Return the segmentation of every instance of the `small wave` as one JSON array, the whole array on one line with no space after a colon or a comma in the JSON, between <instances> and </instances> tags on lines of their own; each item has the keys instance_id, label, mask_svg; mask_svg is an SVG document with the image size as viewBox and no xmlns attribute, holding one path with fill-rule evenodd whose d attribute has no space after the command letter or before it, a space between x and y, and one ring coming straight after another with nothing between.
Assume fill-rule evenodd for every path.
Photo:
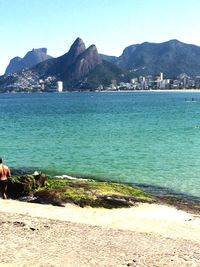
<instances>
[{"instance_id":1,"label":"small wave","mask_svg":"<svg viewBox=\"0 0 200 267\"><path fill-rule=\"evenodd\" d=\"M79 177L81 178L77 177L73 177L68 175L58 175L53 177L56 177L54 178L61 179L74 180L89 181L95 181L93 179L89 179L83 178Z\"/></svg>"}]
</instances>

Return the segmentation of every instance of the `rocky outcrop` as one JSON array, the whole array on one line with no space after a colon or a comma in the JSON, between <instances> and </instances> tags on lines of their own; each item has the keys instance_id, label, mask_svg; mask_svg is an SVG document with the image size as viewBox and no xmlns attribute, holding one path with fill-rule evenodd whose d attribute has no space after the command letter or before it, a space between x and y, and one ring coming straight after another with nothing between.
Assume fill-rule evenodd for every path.
<instances>
[{"instance_id":1,"label":"rocky outcrop","mask_svg":"<svg viewBox=\"0 0 200 267\"><path fill-rule=\"evenodd\" d=\"M76 60L79 55L83 53L86 49L85 45L82 39L78 37L75 41L70 48L69 52L66 54L70 63L72 63Z\"/></svg>"},{"instance_id":2,"label":"rocky outcrop","mask_svg":"<svg viewBox=\"0 0 200 267\"><path fill-rule=\"evenodd\" d=\"M67 78L70 82L74 82L78 81L88 74L90 71L94 69L97 65L102 64L102 62L101 58L98 53L97 49L95 45L91 45L89 48L79 55L79 56L75 62L71 67L67 73L66 72L67 76L65 79Z\"/></svg>"},{"instance_id":3,"label":"rocky outcrop","mask_svg":"<svg viewBox=\"0 0 200 267\"><path fill-rule=\"evenodd\" d=\"M13 198L17 198L30 195L32 193L37 189L44 186L48 178L48 176L44 174L40 173L40 175L38 172L38 175L28 175L14 176L8 179L8 195Z\"/></svg>"},{"instance_id":4,"label":"rocky outcrop","mask_svg":"<svg viewBox=\"0 0 200 267\"><path fill-rule=\"evenodd\" d=\"M13 57L15 58L11 59L9 64L6 69L5 74L10 74L20 70L23 68L23 64L20 62L22 62L22 58L18 57Z\"/></svg>"},{"instance_id":5,"label":"rocky outcrop","mask_svg":"<svg viewBox=\"0 0 200 267\"><path fill-rule=\"evenodd\" d=\"M61 56L57 58L52 59L45 62L43 62L33 68L34 70L44 76L55 76L62 80L66 77L70 69L70 66L72 66L76 60L78 56L84 52L86 48L84 43L81 38L77 38L70 48L68 52Z\"/></svg>"},{"instance_id":6,"label":"rocky outcrop","mask_svg":"<svg viewBox=\"0 0 200 267\"><path fill-rule=\"evenodd\" d=\"M23 57L25 58L16 57L12 59L11 60L5 72L6 75L19 71L26 68L29 68L52 57L48 55L47 54L47 49L45 48L40 48L38 49L32 49L32 51L30 51Z\"/></svg>"}]
</instances>

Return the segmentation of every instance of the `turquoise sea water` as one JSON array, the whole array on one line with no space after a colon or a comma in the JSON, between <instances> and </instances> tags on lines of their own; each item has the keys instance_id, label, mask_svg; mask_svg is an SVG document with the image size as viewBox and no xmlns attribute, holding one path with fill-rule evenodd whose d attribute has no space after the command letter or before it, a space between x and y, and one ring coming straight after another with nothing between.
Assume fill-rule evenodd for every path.
<instances>
[{"instance_id":1,"label":"turquoise sea water","mask_svg":"<svg viewBox=\"0 0 200 267\"><path fill-rule=\"evenodd\" d=\"M143 92L127 93L67 93L59 94L55 93L43 94L0 94L0 153L6 163L13 168L31 168L52 173L85 176L103 180L108 180L132 183L158 193L169 193L195 199L200 202L200 93L165 93Z\"/></svg>"}]
</instances>

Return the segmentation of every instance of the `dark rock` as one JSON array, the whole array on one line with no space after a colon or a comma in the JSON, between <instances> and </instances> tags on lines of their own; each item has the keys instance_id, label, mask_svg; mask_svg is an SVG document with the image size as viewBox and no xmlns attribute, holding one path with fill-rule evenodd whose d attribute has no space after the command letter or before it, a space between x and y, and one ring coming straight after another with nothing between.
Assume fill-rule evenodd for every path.
<instances>
[{"instance_id":1,"label":"dark rock","mask_svg":"<svg viewBox=\"0 0 200 267\"><path fill-rule=\"evenodd\" d=\"M83 39L77 38L70 48L68 52L61 56L57 58L54 58L45 62L43 62L34 67L33 66L33 70L39 73L43 78L47 76L55 76L62 80L62 79L66 78L66 74L69 70L70 66L76 61L77 57L85 51L85 45L82 40Z\"/></svg>"},{"instance_id":2,"label":"dark rock","mask_svg":"<svg viewBox=\"0 0 200 267\"><path fill-rule=\"evenodd\" d=\"M44 186L48 178L49 177L44 174L39 174L39 176L37 177L30 175L14 176L8 179L8 194L10 197L17 198L30 195L34 190Z\"/></svg>"},{"instance_id":3,"label":"dark rock","mask_svg":"<svg viewBox=\"0 0 200 267\"><path fill-rule=\"evenodd\" d=\"M26 223L20 221L16 221L12 223L15 224L13 225L24 227L26 226Z\"/></svg>"},{"instance_id":4,"label":"dark rock","mask_svg":"<svg viewBox=\"0 0 200 267\"><path fill-rule=\"evenodd\" d=\"M46 204L50 204L56 206L65 207L65 205L61 199L59 197L56 191L55 190L51 191L45 190L43 191L39 191L35 193L36 199L33 201L31 201L35 203Z\"/></svg>"},{"instance_id":5,"label":"dark rock","mask_svg":"<svg viewBox=\"0 0 200 267\"><path fill-rule=\"evenodd\" d=\"M30 230L35 231L35 230L39 230L39 229L34 227L30 227Z\"/></svg>"},{"instance_id":6,"label":"dark rock","mask_svg":"<svg viewBox=\"0 0 200 267\"><path fill-rule=\"evenodd\" d=\"M95 45L93 45L91 46L81 54L79 56L75 62L71 67L68 72L66 72L67 77L62 77L66 80L73 82L79 81L81 79L85 76L98 65L102 63L101 57L99 55Z\"/></svg>"},{"instance_id":7,"label":"dark rock","mask_svg":"<svg viewBox=\"0 0 200 267\"><path fill-rule=\"evenodd\" d=\"M78 37L75 41L70 48L70 49L67 54L68 59L70 62L70 64L74 62L80 54L82 54L86 49L85 45L82 39Z\"/></svg>"}]
</instances>

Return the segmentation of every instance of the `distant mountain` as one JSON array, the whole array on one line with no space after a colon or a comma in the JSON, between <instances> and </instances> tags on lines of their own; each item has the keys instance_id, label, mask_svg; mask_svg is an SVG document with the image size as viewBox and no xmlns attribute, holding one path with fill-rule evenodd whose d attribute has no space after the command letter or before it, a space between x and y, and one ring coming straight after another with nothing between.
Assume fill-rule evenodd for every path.
<instances>
[{"instance_id":1,"label":"distant mountain","mask_svg":"<svg viewBox=\"0 0 200 267\"><path fill-rule=\"evenodd\" d=\"M116 62L118 58L119 57L114 56L110 56L102 54L100 54L100 56L102 59L112 63L116 63Z\"/></svg>"},{"instance_id":2,"label":"distant mountain","mask_svg":"<svg viewBox=\"0 0 200 267\"><path fill-rule=\"evenodd\" d=\"M57 58L46 61L41 63L37 65L31 69L39 74L40 78L45 79L46 76L56 77L56 80L60 80L64 82L65 87L75 87L77 83L80 84L85 76L98 65L103 63L98 53L95 44L86 49L84 42L79 38L77 38L67 53Z\"/></svg>"},{"instance_id":3,"label":"distant mountain","mask_svg":"<svg viewBox=\"0 0 200 267\"><path fill-rule=\"evenodd\" d=\"M23 69L28 68L48 59L52 58L51 56L47 55L47 49L45 48L40 48L38 49L32 49L32 51L29 51L23 58L17 57L14 58L10 60L10 62L6 69L5 74L10 74L19 71Z\"/></svg>"},{"instance_id":4,"label":"distant mountain","mask_svg":"<svg viewBox=\"0 0 200 267\"><path fill-rule=\"evenodd\" d=\"M103 86L108 85L114 80L118 81L129 81L129 78L124 71L111 63L104 61L99 54L95 45L92 45L86 49L84 42L79 38L77 38L67 53L57 58L51 58L44 61L27 69L24 69L16 73L5 75L0 77L0 85L1 91L36 91L41 89L46 90L57 87L56 86L57 81L63 81L65 89L71 90L78 89L87 89L94 90L101 85Z\"/></svg>"},{"instance_id":5,"label":"distant mountain","mask_svg":"<svg viewBox=\"0 0 200 267\"><path fill-rule=\"evenodd\" d=\"M200 47L198 46L184 43L177 40L171 40L166 42L160 43L153 43L145 42L141 44L136 44L129 46L125 48L121 56L114 60L108 56L106 59L104 54L104 59L116 64L119 67L128 70L137 75L156 75L162 72L168 77L175 77L182 73L186 73L191 76L196 75L200 75Z\"/></svg>"},{"instance_id":6,"label":"distant mountain","mask_svg":"<svg viewBox=\"0 0 200 267\"><path fill-rule=\"evenodd\" d=\"M13 59L6 72L10 73L0 77L0 91L30 91L47 90L56 87L57 81L63 81L64 89L69 90L79 89L84 90L89 89L94 90L100 86L101 88L107 86L112 83L121 82L129 82L131 78L141 75L157 75L162 71L165 77L170 78L174 78L183 73L192 76L200 75L200 46L183 43L177 40L172 40L161 43L146 43L132 45L124 49L123 53L120 57L108 56L99 54L95 45L86 48L84 42L78 37L70 48L68 52L61 56L56 58L51 58L46 54L47 50L45 48L39 49L35 49L27 53L23 59L17 58ZM29 67L28 63L33 62L35 57L42 62ZM21 65L22 70L16 71L17 66ZM10 74L12 71L11 67L15 66L15 72Z\"/></svg>"}]
</instances>

